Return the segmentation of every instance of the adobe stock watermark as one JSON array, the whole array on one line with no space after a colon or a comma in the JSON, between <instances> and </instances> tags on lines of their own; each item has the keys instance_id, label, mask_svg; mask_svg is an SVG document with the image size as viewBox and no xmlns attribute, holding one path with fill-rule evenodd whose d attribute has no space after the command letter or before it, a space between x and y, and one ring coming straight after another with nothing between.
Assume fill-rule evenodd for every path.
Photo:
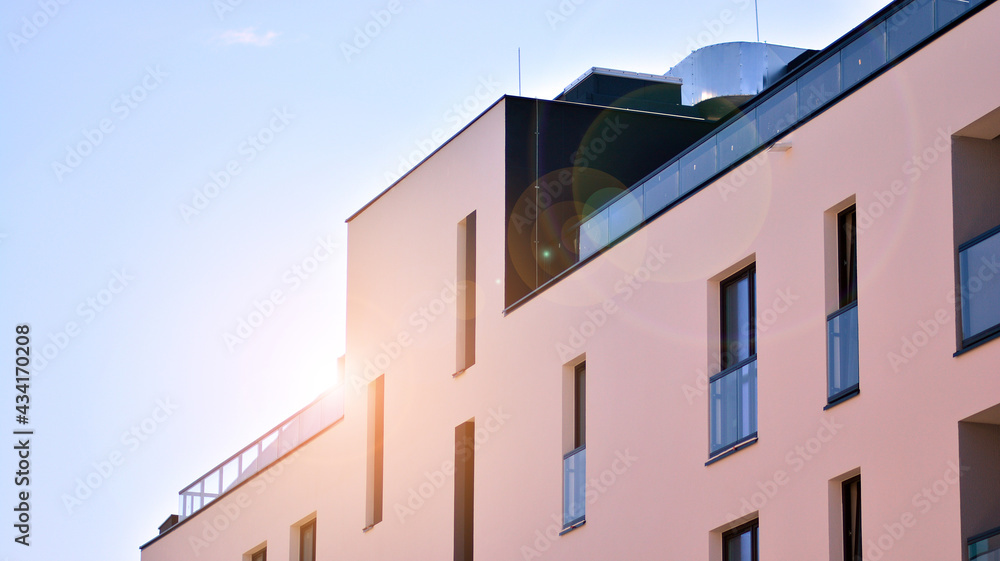
<instances>
[{"instance_id":1,"label":"adobe stock watermark","mask_svg":"<svg viewBox=\"0 0 1000 561\"><path fill-rule=\"evenodd\" d=\"M93 295L86 298L77 305L75 309L77 316L82 319L82 324L75 321L68 321L62 330L47 333L48 342L41 344L34 356L34 369L39 372L44 371L51 362L69 346L70 342L81 335L85 326L91 324L100 313L104 312L136 278L123 269L111 271L109 281Z\"/></svg>"},{"instance_id":2,"label":"adobe stock watermark","mask_svg":"<svg viewBox=\"0 0 1000 561\"><path fill-rule=\"evenodd\" d=\"M241 174L243 170L240 160L234 158L229 160L221 170L209 172L209 182L194 190L190 205L183 203L179 205L179 211L186 224L190 222L192 217L201 214L230 184L235 177ZM255 134L249 135L237 148L237 153L241 155L243 164L248 164L269 147L274 141L278 133L283 132L296 116L288 112L287 107L279 109L275 108L266 126L260 128Z\"/></svg>"},{"instance_id":3,"label":"adobe stock watermark","mask_svg":"<svg viewBox=\"0 0 1000 561\"><path fill-rule=\"evenodd\" d=\"M603 470L595 477L588 479L585 485L585 504L589 506L598 502L601 496L605 495L633 466L640 458L631 454L629 449L615 451L615 458L609 467ZM542 557L545 552L549 550L564 529L563 516L554 513L550 515L552 522L543 529L536 529L530 545L521 545L520 552L525 561Z\"/></svg>"},{"instance_id":4,"label":"adobe stock watermark","mask_svg":"<svg viewBox=\"0 0 1000 561\"><path fill-rule=\"evenodd\" d=\"M224 21L226 15L235 11L235 9L243 4L245 0L212 0L212 7L218 17L220 22Z\"/></svg>"},{"instance_id":5,"label":"adobe stock watermark","mask_svg":"<svg viewBox=\"0 0 1000 561\"><path fill-rule=\"evenodd\" d=\"M53 20L61 13L62 7L68 5L71 0L38 0L37 4L39 9L30 15L21 18L19 33L8 32L7 36L10 46L17 54L21 48L34 38Z\"/></svg>"},{"instance_id":6,"label":"adobe stock watermark","mask_svg":"<svg viewBox=\"0 0 1000 561\"><path fill-rule=\"evenodd\" d=\"M784 459L789 469L778 469L774 471L770 478L756 482L757 491L741 499L738 513L727 513L727 519L731 521L760 510L777 495L780 489L788 485L795 473L801 472L809 462L822 453L826 444L833 440L846 425L838 424L833 416L821 419L820 426L813 435L787 452Z\"/></svg>"},{"instance_id":7,"label":"adobe stock watermark","mask_svg":"<svg viewBox=\"0 0 1000 561\"><path fill-rule=\"evenodd\" d=\"M584 4L587 0L560 0L554 9L550 9L546 10L545 15L547 21L551 29L555 30L559 25L566 22L569 18L575 14L578 8Z\"/></svg>"},{"instance_id":8,"label":"adobe stock watermark","mask_svg":"<svg viewBox=\"0 0 1000 561\"><path fill-rule=\"evenodd\" d=\"M737 21L739 13L744 11L754 4L752 0L730 0L736 7L736 11L728 8L722 9L716 17L708 20L703 20L703 30L693 36L689 37L686 46L689 54L701 48L719 43L726 29ZM670 59L676 63L683 59L684 55L674 53Z\"/></svg>"},{"instance_id":9,"label":"adobe stock watermark","mask_svg":"<svg viewBox=\"0 0 1000 561\"><path fill-rule=\"evenodd\" d=\"M332 235L317 238L315 245L306 256L284 271L280 277L283 284L288 286L287 292L280 288L273 289L262 299L254 299L253 308L247 315L236 318L236 326L233 332L224 332L222 337L230 353L234 353L237 347L244 344L266 320L273 316L277 309L286 302L286 296L299 290L303 283L318 271L321 265L333 257L340 244L334 240Z\"/></svg>"},{"instance_id":10,"label":"adobe stock watermark","mask_svg":"<svg viewBox=\"0 0 1000 561\"><path fill-rule=\"evenodd\" d=\"M263 495L277 479L284 475L286 468L297 460L301 452L297 450L280 461L253 476L248 483L223 504L214 509L218 511L212 516L203 516L201 531L198 535L189 536L188 542L193 554L197 557L219 539L243 513L253 505L254 498ZM279 451L279 455L286 454L287 450Z\"/></svg>"},{"instance_id":11,"label":"adobe stock watermark","mask_svg":"<svg viewBox=\"0 0 1000 561\"><path fill-rule=\"evenodd\" d=\"M454 477L455 466L453 461L447 460L441 464L440 468L431 472L424 472L424 480L415 487L410 487L406 500L402 502L397 501L394 505L393 509L400 523L405 523L406 519L415 515L424 505L428 503L441 488ZM500 431L511 415L503 412L502 407L488 409L489 416L482 422L477 422L474 438L473 453L479 451L482 446L486 445L494 434Z\"/></svg>"},{"instance_id":12,"label":"adobe stock watermark","mask_svg":"<svg viewBox=\"0 0 1000 561\"><path fill-rule=\"evenodd\" d=\"M55 160L51 162L51 167L58 181L62 183L65 175L71 173L83 163L84 159L90 156L116 129L116 122L110 118L103 118L92 128L85 128L81 130L82 139L72 146L66 145L66 153L62 160ZM126 120L139 105L148 98L150 93L162 85L164 78L170 76L157 65L153 67L145 67L146 73L137 85L113 100L110 106L111 113L117 116L118 123Z\"/></svg>"},{"instance_id":13,"label":"adobe stock watermark","mask_svg":"<svg viewBox=\"0 0 1000 561\"><path fill-rule=\"evenodd\" d=\"M974 275L967 280L968 289L966 294L961 294L953 289L949 291L945 298L949 306L938 308L931 317L917 321L917 328L907 335L900 336L900 347L895 351L890 351L886 356L894 373L898 373L914 359L920 351L930 343L955 317L955 313L960 299L964 302L971 296L982 290L988 283L1000 274L1000 255L994 254L988 259L983 256Z\"/></svg>"},{"instance_id":14,"label":"adobe stock watermark","mask_svg":"<svg viewBox=\"0 0 1000 561\"><path fill-rule=\"evenodd\" d=\"M882 524L882 533L875 538L866 539L863 549L863 561L878 561L917 526L920 518L932 510L933 506L939 503L953 488L957 487L964 472L968 471L972 468L961 466L953 460L948 462L942 476L912 496L911 503L914 509L903 512L898 518Z\"/></svg>"},{"instance_id":15,"label":"adobe stock watermark","mask_svg":"<svg viewBox=\"0 0 1000 561\"><path fill-rule=\"evenodd\" d=\"M613 286L614 294L585 312L585 319L577 326L571 328L568 337L563 341L557 341L555 348L562 362L566 362L581 351L589 340L607 323L609 319L621 310L620 304L627 302L652 278L654 273L663 268L671 254L664 251L662 245L648 249L644 262L631 273L626 275Z\"/></svg>"},{"instance_id":16,"label":"adobe stock watermark","mask_svg":"<svg viewBox=\"0 0 1000 561\"><path fill-rule=\"evenodd\" d=\"M407 318L407 325L413 328L413 332L408 328L400 330L395 336L387 342L380 343L378 352L371 358L365 360L362 374L353 373L350 378L350 383L355 392L359 392L386 371L393 362L400 357L405 349L413 345L416 341L415 336L426 332L436 320L449 311L456 301L459 288L464 287L464 283L458 283L445 279L443 288L425 305L421 306Z\"/></svg>"},{"instance_id":17,"label":"adobe stock watermark","mask_svg":"<svg viewBox=\"0 0 1000 561\"><path fill-rule=\"evenodd\" d=\"M722 371L722 364L734 364L740 361L738 353L725 349L720 352L714 352L707 371L700 368L696 370L694 384L684 384L681 389L689 405L693 405L695 401L705 395L710 385L710 376L708 372L718 373ZM801 297L792 291L791 287L776 290L771 302L767 307L762 309L758 308L755 324L755 333L759 335L764 334L776 324L781 316L792 308Z\"/></svg>"},{"instance_id":18,"label":"adobe stock watermark","mask_svg":"<svg viewBox=\"0 0 1000 561\"><path fill-rule=\"evenodd\" d=\"M129 454L139 449L174 413L178 407L169 397L155 400L155 406L149 416L132 425L122 433L119 440L124 449L117 448L108 453L106 457L91 463L92 470L81 478L76 479L76 486L72 493L63 493L61 498L67 513L71 515L123 466Z\"/></svg>"},{"instance_id":19,"label":"adobe stock watermark","mask_svg":"<svg viewBox=\"0 0 1000 561\"><path fill-rule=\"evenodd\" d=\"M494 99L501 84L493 79L492 75L479 77L472 93L443 112L442 120L450 126L434 128L426 138L414 141L415 149L399 159L396 171L385 171L383 176L388 186L394 183L437 149L447 139L449 135L459 130L463 125L477 116L487 102Z\"/></svg>"},{"instance_id":20,"label":"adobe stock watermark","mask_svg":"<svg viewBox=\"0 0 1000 561\"><path fill-rule=\"evenodd\" d=\"M384 9L375 10L370 12L370 19L362 25L355 28L355 33L351 42L344 41L340 42L340 48L346 62L351 63L353 57L357 56L373 42L391 23L394 17L404 10L399 0L390 0Z\"/></svg>"}]
</instances>

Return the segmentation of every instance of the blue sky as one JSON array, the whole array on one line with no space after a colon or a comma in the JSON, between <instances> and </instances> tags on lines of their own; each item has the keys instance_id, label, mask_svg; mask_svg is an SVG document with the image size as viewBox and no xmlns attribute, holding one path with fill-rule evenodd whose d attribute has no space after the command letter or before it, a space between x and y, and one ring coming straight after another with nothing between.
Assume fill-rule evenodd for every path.
<instances>
[{"instance_id":1,"label":"blue sky","mask_svg":"<svg viewBox=\"0 0 1000 561\"><path fill-rule=\"evenodd\" d=\"M12 0L2 3L0 174L0 330L7 332L0 347L14 363L16 325L29 324L33 361L30 394L31 547L13 543L14 470L15 384L10 375L0 389L0 425L6 435L0 454L3 541L0 556L19 561L77 557L134 560L166 516L177 511L177 492L298 409L331 384L344 341L346 218L389 185L390 181L504 94L518 94L517 48L521 47L522 95L551 99L592 65L661 74L696 46L755 38L753 0L641 1L560 0L463 3L390 1L277 3L260 0L207 0L160 3ZM882 0L759 0L761 39L773 43L821 49L883 6ZM265 317L256 328L240 325L257 310Z\"/></svg>"}]
</instances>

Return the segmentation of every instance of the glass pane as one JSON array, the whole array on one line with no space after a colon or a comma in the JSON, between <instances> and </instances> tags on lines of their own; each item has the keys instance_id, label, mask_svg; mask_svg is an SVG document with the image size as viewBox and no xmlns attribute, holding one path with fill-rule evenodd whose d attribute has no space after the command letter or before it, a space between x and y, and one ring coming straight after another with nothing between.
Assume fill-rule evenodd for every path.
<instances>
[{"instance_id":1,"label":"glass pane","mask_svg":"<svg viewBox=\"0 0 1000 561\"><path fill-rule=\"evenodd\" d=\"M888 50L890 59L894 59L904 52L932 34L934 30L934 6L932 0L914 0L888 19Z\"/></svg>"},{"instance_id":2,"label":"glass pane","mask_svg":"<svg viewBox=\"0 0 1000 561\"><path fill-rule=\"evenodd\" d=\"M761 142L768 141L787 129L797 121L797 99L796 86L792 84L762 103L757 109L759 134Z\"/></svg>"},{"instance_id":3,"label":"glass pane","mask_svg":"<svg viewBox=\"0 0 1000 561\"><path fill-rule=\"evenodd\" d=\"M563 520L564 526L569 526L583 519L585 515L585 495L586 471L585 448L564 459L564 509Z\"/></svg>"},{"instance_id":4,"label":"glass pane","mask_svg":"<svg viewBox=\"0 0 1000 561\"><path fill-rule=\"evenodd\" d=\"M679 194L678 175L679 166L675 163L646 182L643 187L644 218L649 218L678 198Z\"/></svg>"},{"instance_id":5,"label":"glass pane","mask_svg":"<svg viewBox=\"0 0 1000 561\"><path fill-rule=\"evenodd\" d=\"M725 557L726 561L753 561L753 554L752 531L748 530L745 532L731 536L727 539Z\"/></svg>"},{"instance_id":6,"label":"glass pane","mask_svg":"<svg viewBox=\"0 0 1000 561\"><path fill-rule=\"evenodd\" d=\"M227 490L235 483L236 483L239 477L239 458L234 458L222 467L222 479L223 489Z\"/></svg>"},{"instance_id":7,"label":"glass pane","mask_svg":"<svg viewBox=\"0 0 1000 561\"><path fill-rule=\"evenodd\" d=\"M936 28L940 29L961 15L970 8L971 4L968 0L936 0L937 14Z\"/></svg>"},{"instance_id":8,"label":"glass pane","mask_svg":"<svg viewBox=\"0 0 1000 561\"><path fill-rule=\"evenodd\" d=\"M883 22L843 48L842 52L843 76L843 89L847 89L860 81L885 64L886 60L886 40L885 23Z\"/></svg>"},{"instance_id":9,"label":"glass pane","mask_svg":"<svg viewBox=\"0 0 1000 561\"><path fill-rule=\"evenodd\" d=\"M740 418L738 439L746 438L757 431L757 383L756 360L741 368L739 373L740 395Z\"/></svg>"},{"instance_id":10,"label":"glass pane","mask_svg":"<svg viewBox=\"0 0 1000 561\"><path fill-rule=\"evenodd\" d=\"M858 332L858 307L853 305L850 309L836 316L828 321L828 398L859 385Z\"/></svg>"},{"instance_id":11,"label":"glass pane","mask_svg":"<svg viewBox=\"0 0 1000 561\"><path fill-rule=\"evenodd\" d=\"M724 169L744 156L758 146L757 133L756 110L752 110L751 112L741 117L718 133L719 169Z\"/></svg>"},{"instance_id":12,"label":"glass pane","mask_svg":"<svg viewBox=\"0 0 1000 561\"><path fill-rule=\"evenodd\" d=\"M610 220L609 231L609 240L617 239L641 223L643 217L642 194L642 189L634 189L613 203L609 208L609 216Z\"/></svg>"},{"instance_id":13,"label":"glass pane","mask_svg":"<svg viewBox=\"0 0 1000 561\"><path fill-rule=\"evenodd\" d=\"M592 216L581 224L580 233L580 247L579 254L581 260L586 258L595 253L600 249L607 245L609 241L609 214L607 208L599 213Z\"/></svg>"},{"instance_id":14,"label":"glass pane","mask_svg":"<svg viewBox=\"0 0 1000 561\"><path fill-rule=\"evenodd\" d=\"M713 453L718 451L738 441L739 399L738 377L734 372L723 377L715 380L711 385L711 393L712 397L711 406L712 430L711 448Z\"/></svg>"},{"instance_id":15,"label":"glass pane","mask_svg":"<svg viewBox=\"0 0 1000 561\"><path fill-rule=\"evenodd\" d=\"M680 163L680 185L682 194L687 193L704 182L716 173L717 167L716 137L713 136L682 157Z\"/></svg>"},{"instance_id":16,"label":"glass pane","mask_svg":"<svg viewBox=\"0 0 1000 561\"><path fill-rule=\"evenodd\" d=\"M749 278L744 278L724 286L723 299L723 312L724 316L723 334L725 346L722 359L723 367L727 368L749 357L751 353L750 339Z\"/></svg>"},{"instance_id":17,"label":"glass pane","mask_svg":"<svg viewBox=\"0 0 1000 561\"><path fill-rule=\"evenodd\" d=\"M963 332L964 339L968 339L1000 324L1000 232L959 253L960 264Z\"/></svg>"},{"instance_id":18,"label":"glass pane","mask_svg":"<svg viewBox=\"0 0 1000 561\"><path fill-rule=\"evenodd\" d=\"M840 58L835 55L807 73L797 81L800 119L811 113L839 94L841 90L840 69Z\"/></svg>"}]
</instances>

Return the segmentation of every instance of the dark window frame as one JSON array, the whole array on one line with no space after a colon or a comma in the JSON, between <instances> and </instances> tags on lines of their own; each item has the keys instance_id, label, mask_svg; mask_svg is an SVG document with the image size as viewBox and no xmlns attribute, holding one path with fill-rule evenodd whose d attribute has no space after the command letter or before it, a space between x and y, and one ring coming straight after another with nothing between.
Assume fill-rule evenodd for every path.
<instances>
[{"instance_id":1,"label":"dark window frame","mask_svg":"<svg viewBox=\"0 0 1000 561\"><path fill-rule=\"evenodd\" d=\"M574 373L574 449L578 449L586 445L586 361L576 366Z\"/></svg>"},{"instance_id":2,"label":"dark window frame","mask_svg":"<svg viewBox=\"0 0 1000 561\"><path fill-rule=\"evenodd\" d=\"M266 561L266 553L267 549L265 548L251 554L251 561Z\"/></svg>"},{"instance_id":3,"label":"dark window frame","mask_svg":"<svg viewBox=\"0 0 1000 561\"><path fill-rule=\"evenodd\" d=\"M316 520L315 518L299 526L299 561L316 561ZM305 559L307 529L311 529L311 543L312 559Z\"/></svg>"},{"instance_id":4,"label":"dark window frame","mask_svg":"<svg viewBox=\"0 0 1000 561\"><path fill-rule=\"evenodd\" d=\"M857 262L857 220L856 205L852 205L838 213L837 218L839 309L842 309L857 301L858 297Z\"/></svg>"},{"instance_id":5,"label":"dark window frame","mask_svg":"<svg viewBox=\"0 0 1000 561\"><path fill-rule=\"evenodd\" d=\"M964 332L964 315L966 311L966 300L963 280L961 274L961 253L996 235L1000 235L1000 224L959 245L956 255L956 264L958 268L958 290L960 311L963 319L958 327L961 335L961 347L956 355L964 351L969 350L995 338L1000 337L1000 322L967 338Z\"/></svg>"},{"instance_id":6,"label":"dark window frame","mask_svg":"<svg viewBox=\"0 0 1000 561\"><path fill-rule=\"evenodd\" d=\"M720 302L720 312L721 358L720 362L723 373L738 364L756 357L756 263L754 262L722 281L719 286ZM729 309L725 296L727 288L743 280L748 279L748 320L749 320L747 341L748 351L748 358L740 359L738 352L734 357L730 349L732 345L728 331L727 313Z\"/></svg>"},{"instance_id":7,"label":"dark window frame","mask_svg":"<svg viewBox=\"0 0 1000 561\"><path fill-rule=\"evenodd\" d=\"M736 528L727 531L722 534L722 545L723 561L741 561L739 560L730 560L727 544L728 540L732 538L741 536L747 532L751 532L751 561L759 561L759 517Z\"/></svg>"},{"instance_id":8,"label":"dark window frame","mask_svg":"<svg viewBox=\"0 0 1000 561\"><path fill-rule=\"evenodd\" d=\"M844 561L863 561L862 514L863 506L861 484L861 476L857 475L842 482L841 486L842 496ZM856 484L856 501L851 501L851 490ZM852 525L852 515L856 517Z\"/></svg>"}]
</instances>

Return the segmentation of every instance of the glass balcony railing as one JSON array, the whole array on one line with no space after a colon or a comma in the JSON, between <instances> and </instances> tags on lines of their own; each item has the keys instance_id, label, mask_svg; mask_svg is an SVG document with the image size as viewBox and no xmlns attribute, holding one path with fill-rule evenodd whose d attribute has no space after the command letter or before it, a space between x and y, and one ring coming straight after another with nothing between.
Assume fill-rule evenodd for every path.
<instances>
[{"instance_id":1,"label":"glass balcony railing","mask_svg":"<svg viewBox=\"0 0 1000 561\"><path fill-rule=\"evenodd\" d=\"M563 523L565 529L571 527L583 521L585 517L586 456L585 446L582 446L564 455L564 470Z\"/></svg>"},{"instance_id":2,"label":"glass balcony railing","mask_svg":"<svg viewBox=\"0 0 1000 561\"><path fill-rule=\"evenodd\" d=\"M231 457L180 492L180 520L185 519L248 478L272 465L299 445L342 418L344 409L342 389L336 388L325 393L309 405L266 434Z\"/></svg>"},{"instance_id":3,"label":"glass balcony railing","mask_svg":"<svg viewBox=\"0 0 1000 561\"><path fill-rule=\"evenodd\" d=\"M859 388L859 362L858 351L859 347L858 328L858 307L856 301L829 315L827 322L828 375L828 402L835 401Z\"/></svg>"},{"instance_id":4,"label":"glass balcony railing","mask_svg":"<svg viewBox=\"0 0 1000 561\"><path fill-rule=\"evenodd\" d=\"M673 203L774 141L791 128L808 120L814 113L836 102L841 95L868 77L912 52L914 48L977 5L990 3L994 0L912 0L892 4L861 28L792 73L770 90L762 93L739 113L729 119L711 134L584 219L579 226L579 261L585 260Z\"/></svg>"},{"instance_id":5,"label":"glass balcony railing","mask_svg":"<svg viewBox=\"0 0 1000 561\"><path fill-rule=\"evenodd\" d=\"M756 357L754 356L710 378L711 451L709 455L715 455L744 441L749 440L757 434L757 374Z\"/></svg>"},{"instance_id":6,"label":"glass balcony railing","mask_svg":"<svg viewBox=\"0 0 1000 561\"><path fill-rule=\"evenodd\" d=\"M1000 226L959 247L959 269L960 273L963 346L967 347L1000 333L1000 276L997 272L1000 267Z\"/></svg>"}]
</instances>

